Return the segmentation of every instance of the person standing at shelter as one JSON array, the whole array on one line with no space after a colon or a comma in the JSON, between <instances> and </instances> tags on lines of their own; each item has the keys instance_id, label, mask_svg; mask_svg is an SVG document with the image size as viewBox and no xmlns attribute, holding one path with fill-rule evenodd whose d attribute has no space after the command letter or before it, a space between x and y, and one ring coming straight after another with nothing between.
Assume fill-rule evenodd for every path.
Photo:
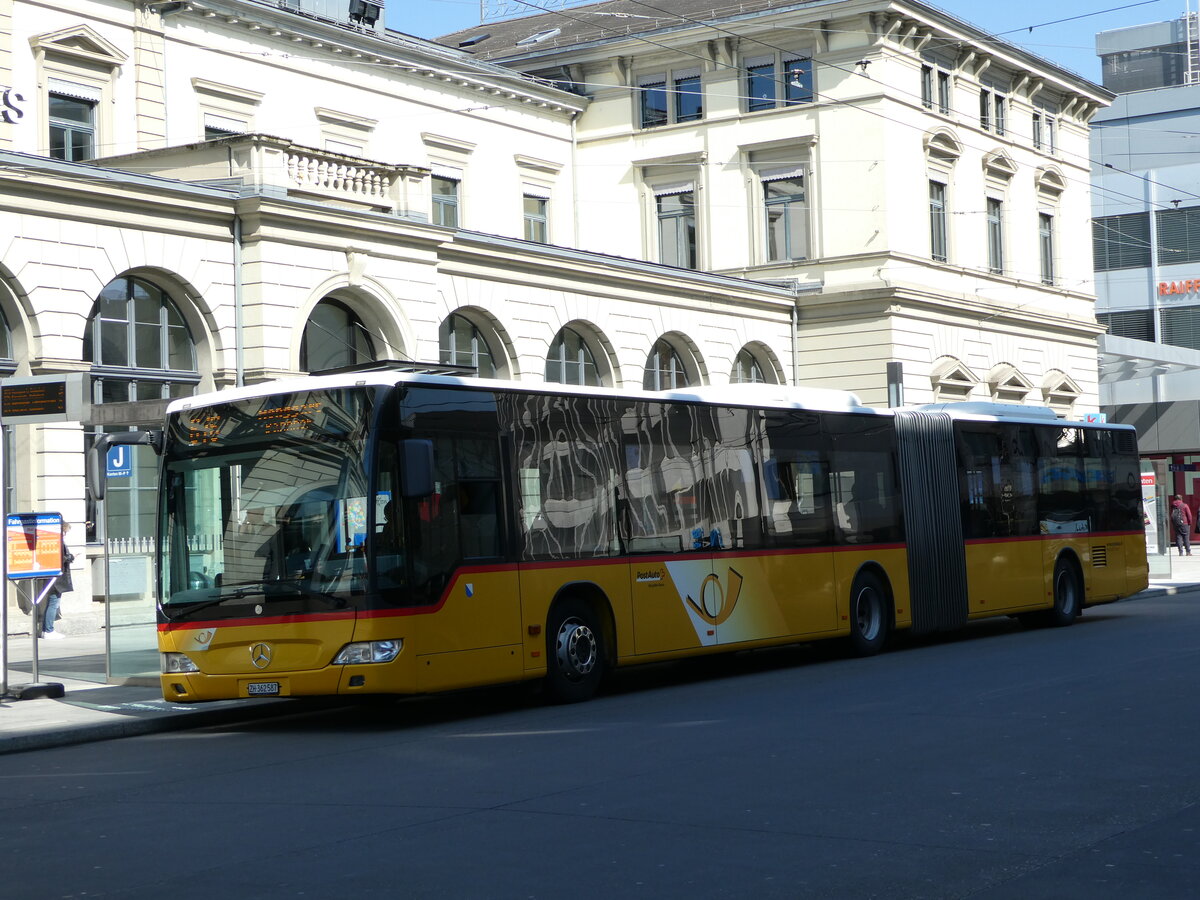
<instances>
[{"instance_id":1,"label":"person standing at shelter","mask_svg":"<svg viewBox=\"0 0 1200 900\"><path fill-rule=\"evenodd\" d=\"M73 585L70 568L74 558L67 546L67 534L71 525L64 520L62 524L61 559L61 574L56 577L41 608L40 637L51 640L58 640L63 638L62 634L55 630L55 624L58 617L62 593L73 590Z\"/></svg>"},{"instance_id":2,"label":"person standing at shelter","mask_svg":"<svg viewBox=\"0 0 1200 900\"><path fill-rule=\"evenodd\" d=\"M1175 537L1175 544L1180 556L1191 555L1191 532L1193 525L1193 516L1189 507L1183 501L1180 495L1175 495L1172 501L1170 517Z\"/></svg>"}]
</instances>

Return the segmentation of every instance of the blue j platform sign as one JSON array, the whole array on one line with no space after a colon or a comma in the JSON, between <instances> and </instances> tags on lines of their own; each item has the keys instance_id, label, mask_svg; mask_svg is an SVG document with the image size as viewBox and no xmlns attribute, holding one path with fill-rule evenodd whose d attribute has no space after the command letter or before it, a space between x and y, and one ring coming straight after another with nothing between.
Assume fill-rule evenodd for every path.
<instances>
[{"instance_id":1,"label":"blue j platform sign","mask_svg":"<svg viewBox=\"0 0 1200 900\"><path fill-rule=\"evenodd\" d=\"M110 478L121 477L130 477L132 473L132 447L125 445L116 445L109 449L106 459L106 477Z\"/></svg>"}]
</instances>

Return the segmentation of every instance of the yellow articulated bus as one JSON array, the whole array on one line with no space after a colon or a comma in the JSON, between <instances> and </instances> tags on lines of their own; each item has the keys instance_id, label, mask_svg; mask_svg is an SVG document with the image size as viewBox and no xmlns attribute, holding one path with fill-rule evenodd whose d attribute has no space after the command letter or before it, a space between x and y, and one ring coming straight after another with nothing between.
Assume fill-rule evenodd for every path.
<instances>
[{"instance_id":1,"label":"yellow articulated bus","mask_svg":"<svg viewBox=\"0 0 1200 900\"><path fill-rule=\"evenodd\" d=\"M551 696L566 701L586 699L612 667L825 638L845 638L858 654L875 654L894 630L951 631L980 616L1015 615L1031 623L1069 625L1085 607L1136 593L1148 585L1137 448L1133 429L1064 421L1040 407L964 403L891 410L865 409L851 393L760 385L645 392L495 381L380 366L253 386L173 402L163 431L107 437L153 444L162 456L157 591L163 694L178 702L261 696L409 694L542 678Z\"/></svg>"}]
</instances>

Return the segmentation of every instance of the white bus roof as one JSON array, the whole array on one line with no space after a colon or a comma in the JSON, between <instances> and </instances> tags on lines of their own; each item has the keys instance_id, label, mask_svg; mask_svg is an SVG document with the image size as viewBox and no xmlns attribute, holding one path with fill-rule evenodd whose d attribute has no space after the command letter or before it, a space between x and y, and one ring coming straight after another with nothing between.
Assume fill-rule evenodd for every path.
<instances>
[{"instance_id":1,"label":"white bus roof","mask_svg":"<svg viewBox=\"0 0 1200 900\"><path fill-rule=\"evenodd\" d=\"M941 403L895 409L865 407L855 393L830 389L759 383L708 385L662 391L634 390L540 382L535 383L384 368L365 368L361 370L281 379L178 399L168 404L167 413L174 414L215 404L302 391L356 387L390 387L403 384L419 384L495 391L619 398L652 401L670 400L703 403L720 406L742 406L891 415L896 412L943 412L956 419L1051 424L1057 421L1073 425L1085 425L1089 423L1059 419L1053 410L1044 406L972 401ZM1132 429L1132 426L1114 425L1109 427Z\"/></svg>"},{"instance_id":2,"label":"white bus roof","mask_svg":"<svg viewBox=\"0 0 1200 900\"><path fill-rule=\"evenodd\" d=\"M451 375L427 374L373 369L283 379L177 399L168 405L167 412L173 414L218 403L257 398L274 394L349 387L387 387L403 384L419 384L498 391L604 397L658 401L669 400L699 402L721 406L761 406L831 411L881 412L864 406L858 396L850 392L828 389L757 383L700 386L662 391L632 390L550 383L534 383Z\"/></svg>"}]
</instances>

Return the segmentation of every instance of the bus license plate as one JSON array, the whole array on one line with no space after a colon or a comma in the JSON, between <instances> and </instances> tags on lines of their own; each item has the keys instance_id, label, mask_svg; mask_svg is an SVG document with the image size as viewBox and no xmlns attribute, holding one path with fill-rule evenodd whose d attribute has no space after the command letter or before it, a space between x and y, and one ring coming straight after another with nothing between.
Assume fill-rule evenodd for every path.
<instances>
[{"instance_id":1,"label":"bus license plate","mask_svg":"<svg viewBox=\"0 0 1200 900\"><path fill-rule=\"evenodd\" d=\"M276 695L280 693L280 683L276 682L252 682L247 684L247 690L249 695Z\"/></svg>"}]
</instances>

